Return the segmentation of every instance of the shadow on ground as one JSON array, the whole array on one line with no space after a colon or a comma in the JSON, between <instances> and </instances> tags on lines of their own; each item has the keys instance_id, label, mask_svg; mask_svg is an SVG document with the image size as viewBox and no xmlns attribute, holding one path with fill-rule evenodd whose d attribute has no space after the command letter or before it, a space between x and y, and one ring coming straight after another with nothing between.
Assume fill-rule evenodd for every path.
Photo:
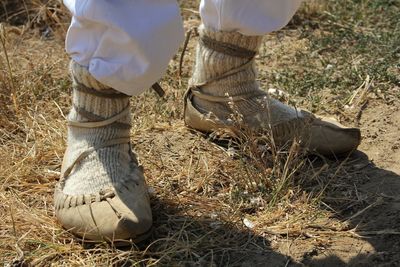
<instances>
[{"instance_id":1,"label":"shadow on ground","mask_svg":"<svg viewBox=\"0 0 400 267\"><path fill-rule=\"evenodd\" d=\"M336 188L328 188L327 193L323 201L336 212L335 217L341 221L347 223L347 235L331 238L331 244L322 251L315 250L312 255L304 258L302 262L308 266L400 266L400 194L400 175L378 167L368 159L368 155L358 151L347 160L347 164L342 165L344 176L340 177L342 183L347 183L348 186L341 185Z\"/></svg>"},{"instance_id":2,"label":"shadow on ground","mask_svg":"<svg viewBox=\"0 0 400 267\"><path fill-rule=\"evenodd\" d=\"M150 244L148 251L149 255L159 260L161 265L178 266L400 266L400 199L398 193L400 189L400 176L393 172L378 168L368 158L366 154L359 151L344 161L328 161L336 170L340 167L340 175L331 179L340 179L327 189L323 201L330 210L334 211L331 219L339 220L347 225L345 229L333 233L323 245L310 247L310 238L319 238L301 236L290 240L293 255L285 255L271 248L271 241L277 238L270 235L261 236L240 226L242 222L230 222L213 219L208 216L199 214L195 216L190 215L191 205L186 206L167 199L154 197L152 201L155 221L155 231L152 239L145 244L143 249ZM311 188L304 187L306 191Z\"/></svg>"},{"instance_id":3,"label":"shadow on ground","mask_svg":"<svg viewBox=\"0 0 400 267\"><path fill-rule=\"evenodd\" d=\"M154 238L163 238L157 246L157 253L163 252L159 255L160 259L165 258L160 262L167 265L192 266L285 266L291 262L291 258L273 251L270 246L270 241L266 238L257 235L252 232L241 229L232 222L223 222L216 220L205 218L197 218L176 214L181 212L176 210L176 206L172 203L167 203L160 199L153 199L156 231L155 229Z\"/></svg>"}]
</instances>

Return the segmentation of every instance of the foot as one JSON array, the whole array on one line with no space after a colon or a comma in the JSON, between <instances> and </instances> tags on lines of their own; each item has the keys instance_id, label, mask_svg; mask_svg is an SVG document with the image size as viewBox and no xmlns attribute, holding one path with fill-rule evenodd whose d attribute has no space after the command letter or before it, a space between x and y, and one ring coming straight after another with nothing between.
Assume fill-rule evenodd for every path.
<instances>
[{"instance_id":1,"label":"foot","mask_svg":"<svg viewBox=\"0 0 400 267\"><path fill-rule=\"evenodd\" d=\"M338 155L354 151L358 146L361 140L360 130L356 128L349 128L342 125L335 120L316 116L306 111L294 108L284 104L272 98L264 91L260 89L256 79L256 70L254 60L262 41L262 37L256 36L244 36L236 32L223 32L207 29L202 26L199 30L200 36L195 67L188 91L185 96L185 121L186 125L197 130L208 133L222 129L228 129L230 133L240 132L241 128L246 127L260 133L269 132L277 145L284 145L291 142L296 138L309 153L316 153L324 155Z\"/></svg>"},{"instance_id":2,"label":"foot","mask_svg":"<svg viewBox=\"0 0 400 267\"><path fill-rule=\"evenodd\" d=\"M63 227L75 235L85 240L94 242L107 241L117 244L124 244L128 242L138 242L148 237L152 224L152 217L147 189L142 169L139 165L130 147L130 118L129 97L113 90L97 82L88 72L86 68L72 62L71 69L73 80L73 106L68 117L68 132L67 149L64 156L60 181L56 186L54 199L57 218Z\"/></svg>"}]
</instances>

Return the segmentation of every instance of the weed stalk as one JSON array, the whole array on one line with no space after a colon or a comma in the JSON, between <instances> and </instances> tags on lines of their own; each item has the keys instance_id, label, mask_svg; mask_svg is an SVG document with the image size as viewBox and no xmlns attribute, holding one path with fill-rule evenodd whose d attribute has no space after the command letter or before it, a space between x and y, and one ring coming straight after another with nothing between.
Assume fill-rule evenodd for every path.
<instances>
[{"instance_id":1,"label":"weed stalk","mask_svg":"<svg viewBox=\"0 0 400 267\"><path fill-rule=\"evenodd\" d=\"M8 71L8 74L11 86L11 98L13 102L14 108L17 113L18 109L18 104L16 94L16 87L13 76L14 76L13 73L10 62L6 46L7 38L7 34L4 26L1 22L0 25L0 41L4 53Z\"/></svg>"}]
</instances>

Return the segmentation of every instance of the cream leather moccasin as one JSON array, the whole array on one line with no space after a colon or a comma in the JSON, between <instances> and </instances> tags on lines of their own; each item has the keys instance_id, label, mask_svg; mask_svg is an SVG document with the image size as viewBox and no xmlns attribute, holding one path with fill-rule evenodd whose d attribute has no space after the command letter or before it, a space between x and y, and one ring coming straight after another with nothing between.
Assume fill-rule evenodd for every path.
<instances>
[{"instance_id":1,"label":"cream leather moccasin","mask_svg":"<svg viewBox=\"0 0 400 267\"><path fill-rule=\"evenodd\" d=\"M276 144L283 145L291 142L295 137L309 153L317 153L325 155L338 155L351 152L357 148L361 140L360 129L346 127L334 120L316 116L308 112L286 105L271 97L260 88L256 79L257 73L255 59L262 42L262 36L245 36L237 32L225 32L207 28L202 25L199 29L199 42L197 47L196 60L192 77L184 101L185 108L184 115L185 122L188 127L207 133L226 128L230 132L240 131L244 128L249 128L257 132L270 134Z\"/></svg>"}]
</instances>

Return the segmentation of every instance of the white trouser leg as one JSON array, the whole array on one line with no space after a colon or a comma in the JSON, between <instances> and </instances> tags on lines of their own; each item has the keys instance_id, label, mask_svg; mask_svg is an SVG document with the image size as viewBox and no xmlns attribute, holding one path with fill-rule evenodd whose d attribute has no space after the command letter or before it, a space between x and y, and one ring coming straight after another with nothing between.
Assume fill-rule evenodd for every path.
<instances>
[{"instance_id":1,"label":"white trouser leg","mask_svg":"<svg viewBox=\"0 0 400 267\"><path fill-rule=\"evenodd\" d=\"M301 4L302 0L251 0L247 1L243 0L202 0L200 6L200 11L203 22L204 25L215 30L228 31L236 31L244 35L263 35L279 29L283 27L287 24Z\"/></svg>"},{"instance_id":2,"label":"white trouser leg","mask_svg":"<svg viewBox=\"0 0 400 267\"><path fill-rule=\"evenodd\" d=\"M66 40L66 51L79 64L88 67L90 73L100 82L128 95L137 95L147 89L161 77L165 71L172 56L177 50L184 37L183 26L176 0L64 0L64 4L68 7L73 16Z\"/></svg>"},{"instance_id":3,"label":"white trouser leg","mask_svg":"<svg viewBox=\"0 0 400 267\"><path fill-rule=\"evenodd\" d=\"M90 73L100 82L128 95L137 95L147 89L163 75L172 56L177 50L184 36L182 23L177 2L172 0L64 0L64 4L69 8L73 16L66 40L66 50L75 61L81 65L88 67ZM245 35L262 35L283 27L291 18L300 4L302 0L253 0L249 1L237 0L202 0L200 8L203 22L206 26L219 30L228 31L237 31Z\"/></svg>"}]
</instances>

